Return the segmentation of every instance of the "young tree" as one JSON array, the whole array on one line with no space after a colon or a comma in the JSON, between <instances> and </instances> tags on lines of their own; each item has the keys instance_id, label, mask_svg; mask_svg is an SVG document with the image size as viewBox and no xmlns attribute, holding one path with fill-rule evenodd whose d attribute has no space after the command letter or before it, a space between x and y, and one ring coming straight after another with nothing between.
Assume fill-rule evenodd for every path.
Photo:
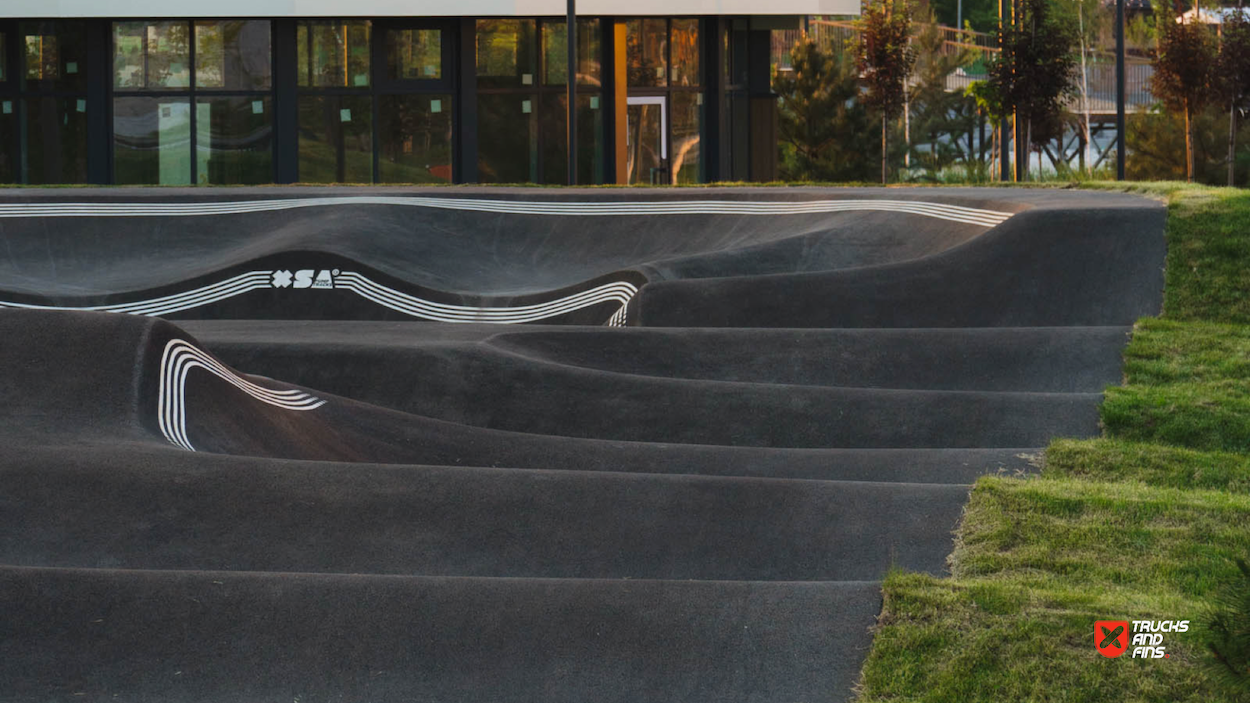
<instances>
[{"instance_id":1,"label":"young tree","mask_svg":"<svg viewBox=\"0 0 1250 703\"><path fill-rule=\"evenodd\" d=\"M1229 106L1229 128L1227 165L1229 186L1235 186L1235 157L1238 113L1250 108L1250 16L1239 8L1237 12L1231 14L1224 22L1216 71L1220 96L1223 102Z\"/></svg>"},{"instance_id":2,"label":"young tree","mask_svg":"<svg viewBox=\"0 0 1250 703\"><path fill-rule=\"evenodd\" d=\"M1154 71L1152 79L1152 92L1168 109L1183 113L1185 122L1186 150L1186 175L1189 182L1194 182L1193 118L1214 98L1214 70L1217 57L1216 41L1212 32L1199 21L1178 22L1173 10L1160 3L1156 29L1157 47L1152 56Z\"/></svg>"},{"instance_id":3,"label":"young tree","mask_svg":"<svg viewBox=\"0 0 1250 703\"><path fill-rule=\"evenodd\" d=\"M975 102L961 92L947 90L947 79L960 67L971 63L976 51L965 46L947 47L943 28L936 24L931 10L921 5L922 21L911 43L917 54L907 98L911 121L912 138L912 158L929 170L931 176L962 159L970 164L974 157L973 150L968 141L977 123Z\"/></svg>"},{"instance_id":4,"label":"young tree","mask_svg":"<svg viewBox=\"0 0 1250 703\"><path fill-rule=\"evenodd\" d=\"M1076 63L1072 49L1078 37L1069 19L1054 12L1049 0L1017 0L1014 24L1002 26L999 33L1001 51L988 64L988 81L1008 112L1015 114L1015 141L1026 146L1018 172L1027 176L1029 167L1028 145L1046 143L1062 130L1062 118L1065 97L1071 92Z\"/></svg>"},{"instance_id":5,"label":"young tree","mask_svg":"<svg viewBox=\"0 0 1250 703\"><path fill-rule=\"evenodd\" d=\"M906 82L916 58L910 43L912 9L909 0L869 0L863 9L860 21L860 47L858 67L866 89L865 102L881 114L881 180L884 185L888 178L888 123L904 105L906 97Z\"/></svg>"},{"instance_id":6,"label":"young tree","mask_svg":"<svg viewBox=\"0 0 1250 703\"><path fill-rule=\"evenodd\" d=\"M791 71L778 72L773 81L773 89L779 96L779 125L780 141L790 155L782 160L784 177L791 180L861 181L871 178L873 156L871 146L872 120L859 98L858 76L854 60L847 52L827 52L809 39L796 44L791 53Z\"/></svg>"}]
</instances>

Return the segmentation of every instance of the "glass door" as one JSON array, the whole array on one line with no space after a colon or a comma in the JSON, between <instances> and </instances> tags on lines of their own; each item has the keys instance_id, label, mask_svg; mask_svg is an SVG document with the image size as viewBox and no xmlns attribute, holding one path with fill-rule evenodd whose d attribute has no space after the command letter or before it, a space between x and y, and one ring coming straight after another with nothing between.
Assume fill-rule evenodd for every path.
<instances>
[{"instance_id":1,"label":"glass door","mask_svg":"<svg viewBox=\"0 0 1250 703\"><path fill-rule=\"evenodd\" d=\"M669 184L668 150L667 105L665 96L633 96L627 98L627 162L628 184Z\"/></svg>"}]
</instances>

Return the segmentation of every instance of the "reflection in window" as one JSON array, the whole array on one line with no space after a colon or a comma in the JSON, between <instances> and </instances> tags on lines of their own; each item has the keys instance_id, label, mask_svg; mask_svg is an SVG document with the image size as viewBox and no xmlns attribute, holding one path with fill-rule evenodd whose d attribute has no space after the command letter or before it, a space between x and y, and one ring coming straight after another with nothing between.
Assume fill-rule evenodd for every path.
<instances>
[{"instance_id":1,"label":"reflection in window","mask_svg":"<svg viewBox=\"0 0 1250 703\"><path fill-rule=\"evenodd\" d=\"M564 85L567 79L567 35L564 22L554 21L545 21L542 28L544 85ZM578 85L601 86L600 69L600 42L599 21L592 20L578 20L577 27Z\"/></svg>"},{"instance_id":2,"label":"reflection in window","mask_svg":"<svg viewBox=\"0 0 1250 703\"><path fill-rule=\"evenodd\" d=\"M667 19L635 19L627 21L626 26L627 82L629 87L662 87L667 85L667 70L668 38Z\"/></svg>"},{"instance_id":3,"label":"reflection in window","mask_svg":"<svg viewBox=\"0 0 1250 703\"><path fill-rule=\"evenodd\" d=\"M145 184L183 185L191 183L191 161L190 102L188 98L128 97L114 99L113 117L114 133L114 181L119 184Z\"/></svg>"},{"instance_id":4,"label":"reflection in window","mask_svg":"<svg viewBox=\"0 0 1250 703\"><path fill-rule=\"evenodd\" d=\"M196 130L197 176L199 183L224 184L250 184L265 183L273 181L271 103L269 97L241 96L197 97L196 106Z\"/></svg>"},{"instance_id":5,"label":"reflection in window","mask_svg":"<svg viewBox=\"0 0 1250 703\"><path fill-rule=\"evenodd\" d=\"M498 94L479 93L478 100L479 181L485 183L517 183L538 181L537 154L537 113L536 96L530 93Z\"/></svg>"},{"instance_id":6,"label":"reflection in window","mask_svg":"<svg viewBox=\"0 0 1250 703\"><path fill-rule=\"evenodd\" d=\"M20 160L15 148L18 125L18 113L14 101L10 98L0 99L0 182L7 183L19 182L19 164Z\"/></svg>"},{"instance_id":7,"label":"reflection in window","mask_svg":"<svg viewBox=\"0 0 1250 703\"><path fill-rule=\"evenodd\" d=\"M299 101L299 181L304 182L329 183L372 183L372 98L365 96L327 96L300 96Z\"/></svg>"},{"instance_id":8,"label":"reflection in window","mask_svg":"<svg viewBox=\"0 0 1250 703\"><path fill-rule=\"evenodd\" d=\"M700 136L703 108L702 94L697 92L675 92L671 93L672 119L671 132L672 136L669 150L670 164L674 183L697 183L701 181L700 172Z\"/></svg>"},{"instance_id":9,"label":"reflection in window","mask_svg":"<svg viewBox=\"0 0 1250 703\"><path fill-rule=\"evenodd\" d=\"M700 59L698 25L698 19L672 19L671 24L671 57L672 61L671 84L675 86L700 86Z\"/></svg>"},{"instance_id":10,"label":"reflection in window","mask_svg":"<svg viewBox=\"0 0 1250 703\"><path fill-rule=\"evenodd\" d=\"M371 22L367 20L346 21L300 21L297 26L298 63L299 85L303 87L366 87L370 85L370 61L369 54Z\"/></svg>"},{"instance_id":11,"label":"reflection in window","mask_svg":"<svg viewBox=\"0 0 1250 703\"><path fill-rule=\"evenodd\" d=\"M393 80L436 80L442 77L442 60L441 31L436 29L407 29L387 32L386 41L389 77Z\"/></svg>"},{"instance_id":12,"label":"reflection in window","mask_svg":"<svg viewBox=\"0 0 1250 703\"><path fill-rule=\"evenodd\" d=\"M542 183L563 184L568 183L567 126L567 95L545 97L540 124L542 135ZM579 95L577 99L578 109L577 121L578 125L578 182L582 184L602 184L603 137L602 113L598 96Z\"/></svg>"},{"instance_id":13,"label":"reflection in window","mask_svg":"<svg viewBox=\"0 0 1250 703\"><path fill-rule=\"evenodd\" d=\"M20 44L24 69L21 73L24 88L30 90L80 91L86 88L85 35L82 22L69 22L49 21L45 22L24 22L19 25L19 33L23 38Z\"/></svg>"},{"instance_id":14,"label":"reflection in window","mask_svg":"<svg viewBox=\"0 0 1250 703\"><path fill-rule=\"evenodd\" d=\"M477 20L476 33L476 59L478 83L479 87L520 87L534 85L536 72L535 21L516 19Z\"/></svg>"},{"instance_id":15,"label":"reflection in window","mask_svg":"<svg viewBox=\"0 0 1250 703\"><path fill-rule=\"evenodd\" d=\"M450 95L428 94L410 94L406 95L384 95L379 98L379 174L381 182L403 183L452 182L452 107Z\"/></svg>"},{"instance_id":16,"label":"reflection in window","mask_svg":"<svg viewBox=\"0 0 1250 703\"><path fill-rule=\"evenodd\" d=\"M190 84L189 22L119 22L114 24L114 87L121 89L187 88Z\"/></svg>"},{"instance_id":17,"label":"reflection in window","mask_svg":"<svg viewBox=\"0 0 1250 703\"><path fill-rule=\"evenodd\" d=\"M79 98L40 97L22 100L26 127L24 149L26 154L24 182L31 184L60 184L83 183L87 181L87 100Z\"/></svg>"},{"instance_id":18,"label":"reflection in window","mask_svg":"<svg viewBox=\"0 0 1250 703\"><path fill-rule=\"evenodd\" d=\"M271 82L271 38L270 23L264 20L196 21L195 26L195 64L197 88L244 90L268 90Z\"/></svg>"},{"instance_id":19,"label":"reflection in window","mask_svg":"<svg viewBox=\"0 0 1250 703\"><path fill-rule=\"evenodd\" d=\"M26 79L31 80L54 80L60 77L59 56L57 49L57 37L53 35L36 35L25 37L25 49Z\"/></svg>"}]
</instances>

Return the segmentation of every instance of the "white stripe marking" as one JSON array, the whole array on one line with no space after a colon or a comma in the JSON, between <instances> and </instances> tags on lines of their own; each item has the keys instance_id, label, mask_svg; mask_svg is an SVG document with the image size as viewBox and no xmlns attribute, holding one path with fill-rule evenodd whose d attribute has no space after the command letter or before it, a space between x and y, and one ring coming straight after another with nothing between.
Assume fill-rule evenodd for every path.
<instances>
[{"instance_id":1,"label":"white stripe marking","mask_svg":"<svg viewBox=\"0 0 1250 703\"><path fill-rule=\"evenodd\" d=\"M770 215L813 214L854 211L900 212L989 227L997 225L1011 217L1013 213L930 202L884 199L791 201L727 201L723 200L594 202L556 201L541 202L487 199L380 196L349 196L222 202L159 203L127 202L115 203L0 203L0 218L29 217L181 217L237 214L344 205L389 205L452 210L531 215L569 216L654 215L710 215L719 214L753 216Z\"/></svg>"},{"instance_id":2,"label":"white stripe marking","mask_svg":"<svg viewBox=\"0 0 1250 703\"><path fill-rule=\"evenodd\" d=\"M591 306L614 301L626 305L638 291L638 287L626 281L612 282L554 300L536 304L507 307L477 307L438 303L403 293L378 283L361 274L345 271L334 278L334 288L350 291L372 302L413 317L435 321L464 323L475 322L502 324L517 324L546 319ZM113 312L152 316L157 316L214 303L252 290L272 288L273 271L253 271L189 291L144 301L99 306L48 306L0 301L0 307L44 310Z\"/></svg>"},{"instance_id":3,"label":"white stripe marking","mask_svg":"<svg viewBox=\"0 0 1250 703\"><path fill-rule=\"evenodd\" d=\"M159 428L168 441L190 451L196 451L187 435L185 385L188 373L194 368L201 368L237 387L248 395L264 403L289 410L306 411L321 407L326 401L299 390L276 391L264 388L239 376L196 347L181 339L172 339L166 344L162 356L160 368L157 415Z\"/></svg>"}]
</instances>

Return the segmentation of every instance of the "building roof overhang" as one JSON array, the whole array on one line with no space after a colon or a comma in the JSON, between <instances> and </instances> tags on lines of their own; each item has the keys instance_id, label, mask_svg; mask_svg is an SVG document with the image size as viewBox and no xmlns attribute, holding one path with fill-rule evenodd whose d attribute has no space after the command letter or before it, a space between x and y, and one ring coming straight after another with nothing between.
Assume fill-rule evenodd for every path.
<instances>
[{"instance_id":1,"label":"building roof overhang","mask_svg":"<svg viewBox=\"0 0 1250 703\"><path fill-rule=\"evenodd\" d=\"M211 3L188 0L4 0L0 5L0 18L85 18L89 17L134 18L342 17L415 16L440 17L563 16L567 10L565 0L388 0L355 0L349 3L342 0L217 0ZM678 0L578 0L577 13L588 16L689 16L716 15L749 16L859 15L859 0Z\"/></svg>"}]
</instances>

